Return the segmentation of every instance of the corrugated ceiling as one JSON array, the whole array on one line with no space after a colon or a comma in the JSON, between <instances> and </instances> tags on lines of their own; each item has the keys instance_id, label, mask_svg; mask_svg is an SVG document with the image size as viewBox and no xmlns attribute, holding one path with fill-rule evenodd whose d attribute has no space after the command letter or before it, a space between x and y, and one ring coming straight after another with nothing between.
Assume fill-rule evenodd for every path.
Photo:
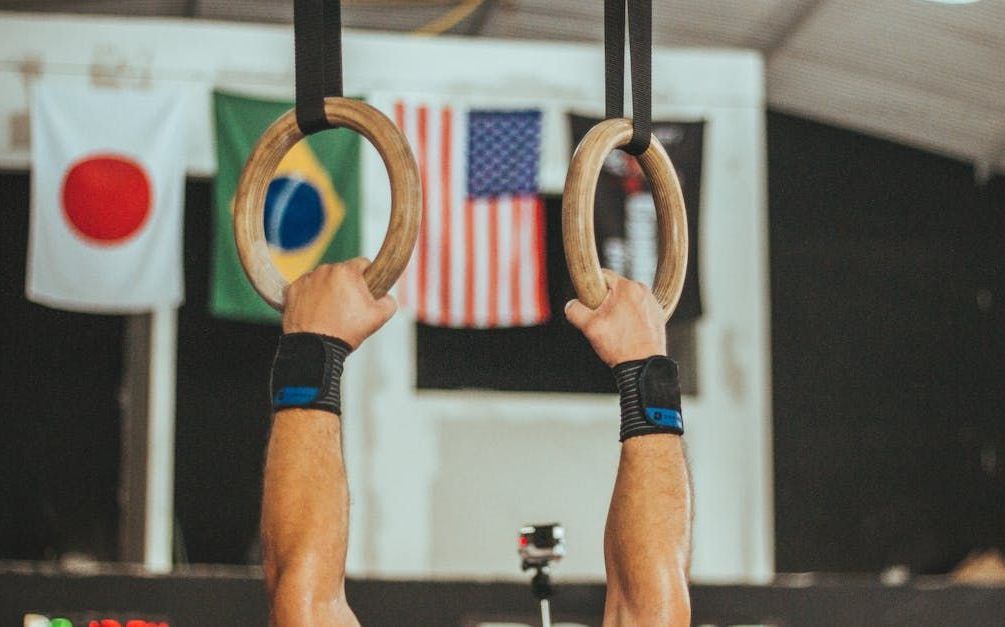
<instances>
[{"instance_id":1,"label":"corrugated ceiling","mask_svg":"<svg viewBox=\"0 0 1005 627\"><path fill-rule=\"evenodd\" d=\"M769 104L774 108L874 134L995 169L1005 170L1005 0L987 0L965 5L946 5L923 0L655 0L654 41L663 46L739 47L760 49L767 59ZM450 32L478 36L597 42L602 37L601 0L488 0ZM290 22L293 0L0 0L0 9L150 16L181 16L226 20ZM424 25L459 4L450 0L344 0L344 22L351 28L408 31Z\"/></svg>"}]
</instances>

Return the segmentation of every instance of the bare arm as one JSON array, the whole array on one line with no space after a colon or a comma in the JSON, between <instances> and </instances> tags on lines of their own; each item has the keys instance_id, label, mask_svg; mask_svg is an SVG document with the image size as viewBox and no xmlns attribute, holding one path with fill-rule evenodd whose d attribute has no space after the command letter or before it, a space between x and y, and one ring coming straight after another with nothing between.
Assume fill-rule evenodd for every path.
<instances>
[{"instance_id":1,"label":"bare arm","mask_svg":"<svg viewBox=\"0 0 1005 627\"><path fill-rule=\"evenodd\" d=\"M690 625L690 609L687 576L690 548L690 489L682 442L679 436L668 434L653 434L629 439L623 442L619 467L605 532L605 561L608 574L608 589L604 625Z\"/></svg>"},{"instance_id":2,"label":"bare arm","mask_svg":"<svg viewBox=\"0 0 1005 627\"><path fill-rule=\"evenodd\" d=\"M348 488L342 454L341 418L332 412L310 409L285 409L275 414L266 457L263 498L262 527L265 572L271 607L271 626L359 625L345 598L345 562L347 547L349 507ZM341 338L355 348L394 314L395 306L390 297L373 300L361 275L368 262L359 258L347 263L323 266L295 282L287 291L283 325L284 333L311 332Z\"/></svg>"},{"instance_id":3,"label":"bare arm","mask_svg":"<svg viewBox=\"0 0 1005 627\"><path fill-rule=\"evenodd\" d=\"M651 625L690 625L690 605L687 580L690 550L691 492L683 444L679 436L664 433L632 437L624 441L605 532L605 558L608 583L604 626ZM647 287L605 271L611 289L602 305L593 312L574 299L566 308L566 316L590 341L600 358L612 367L623 362L666 354L665 332L658 305Z\"/></svg>"},{"instance_id":4,"label":"bare arm","mask_svg":"<svg viewBox=\"0 0 1005 627\"><path fill-rule=\"evenodd\" d=\"M332 413L316 410L287 409L277 413L271 433L265 471L262 518L262 529L266 577L271 603L270 624L275 626L296 625L358 625L345 599L344 578L349 511L347 482L342 458L340 418Z\"/></svg>"}]
</instances>

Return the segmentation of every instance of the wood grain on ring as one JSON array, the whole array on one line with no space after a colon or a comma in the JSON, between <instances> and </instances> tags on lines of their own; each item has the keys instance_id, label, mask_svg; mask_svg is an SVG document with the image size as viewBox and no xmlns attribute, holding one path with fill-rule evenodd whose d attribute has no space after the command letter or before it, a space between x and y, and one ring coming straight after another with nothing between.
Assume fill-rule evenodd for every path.
<instances>
[{"instance_id":1,"label":"wood grain on ring","mask_svg":"<svg viewBox=\"0 0 1005 627\"><path fill-rule=\"evenodd\" d=\"M630 120L621 118L602 121L594 126L584 137L577 148L571 161L565 184L562 215L564 247L569 271L579 300L594 310L603 302L608 290L600 265L595 243L594 209L597 181L604 162L611 151L630 142L633 128ZM658 139L654 135L649 147L638 160L648 180L655 201L659 239L659 252L653 291L663 311L665 320L669 320L679 301L685 278L688 250L687 219L682 191L672 163Z\"/></svg>"},{"instance_id":2,"label":"wood grain on ring","mask_svg":"<svg viewBox=\"0 0 1005 627\"><path fill-rule=\"evenodd\" d=\"M404 270L410 258L416 241L421 215L421 189L418 168L405 136L383 113L360 101L342 98L325 98L325 111L328 121L334 125L351 129L361 134L375 146L387 169L391 190L391 215L385 239L372 263L363 274L372 294L378 299L387 293ZM283 308L285 290L288 284L272 263L264 229L264 203L268 187L282 158L304 136L297 125L294 110L290 110L270 126L261 137L252 151L239 180L234 202L234 229L236 244L242 265L251 283L264 300L277 310Z\"/></svg>"}]
</instances>

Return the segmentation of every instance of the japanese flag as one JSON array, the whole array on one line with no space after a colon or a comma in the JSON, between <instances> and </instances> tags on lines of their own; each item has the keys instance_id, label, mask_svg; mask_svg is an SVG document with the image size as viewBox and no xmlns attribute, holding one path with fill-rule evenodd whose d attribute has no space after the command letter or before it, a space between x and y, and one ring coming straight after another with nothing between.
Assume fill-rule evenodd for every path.
<instances>
[{"instance_id":1,"label":"japanese flag","mask_svg":"<svg viewBox=\"0 0 1005 627\"><path fill-rule=\"evenodd\" d=\"M101 313L129 313L179 305L183 298L181 242L185 165L185 123L183 99L175 93L66 88L40 84L34 88L31 116L32 160L32 216L27 268L26 293L30 300L61 309Z\"/></svg>"}]
</instances>

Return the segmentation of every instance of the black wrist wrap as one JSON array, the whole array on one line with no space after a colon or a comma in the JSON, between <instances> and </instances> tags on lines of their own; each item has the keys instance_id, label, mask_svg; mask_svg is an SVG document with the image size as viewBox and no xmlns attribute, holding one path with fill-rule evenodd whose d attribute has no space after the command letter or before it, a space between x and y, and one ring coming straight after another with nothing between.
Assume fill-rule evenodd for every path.
<instances>
[{"instance_id":1,"label":"black wrist wrap","mask_svg":"<svg viewBox=\"0 0 1005 627\"><path fill-rule=\"evenodd\" d=\"M624 442L628 438L656 433L671 433L680 435L684 433L680 401L680 393L677 363L659 354L646 359L629 361L616 365L613 370L620 396L621 416L620 441Z\"/></svg>"},{"instance_id":2,"label":"black wrist wrap","mask_svg":"<svg viewBox=\"0 0 1005 627\"><path fill-rule=\"evenodd\" d=\"M273 410L278 410L295 407L325 410L341 416L340 385L345 360L353 348L341 339L313 333L293 333L281 336L273 362L270 386Z\"/></svg>"}]
</instances>

